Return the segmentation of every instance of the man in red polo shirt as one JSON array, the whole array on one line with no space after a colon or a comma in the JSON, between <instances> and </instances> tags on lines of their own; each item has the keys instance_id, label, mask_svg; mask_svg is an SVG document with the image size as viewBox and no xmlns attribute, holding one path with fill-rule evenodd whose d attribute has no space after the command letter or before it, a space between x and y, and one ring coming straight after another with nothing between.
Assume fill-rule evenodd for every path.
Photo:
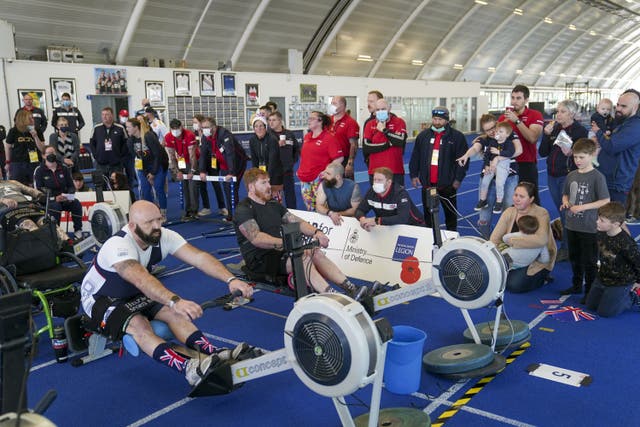
<instances>
[{"instance_id":1,"label":"man in red polo shirt","mask_svg":"<svg viewBox=\"0 0 640 427\"><path fill-rule=\"evenodd\" d=\"M364 135L363 142L363 154L369 157L368 170L370 183L373 183L373 171L380 167L387 167L394 173L393 182L404 187L404 176L403 153L407 137L406 125L405 121L390 112L390 107L385 99L378 99L376 102L375 120L371 120L367 121L363 130Z\"/></svg>"},{"instance_id":2,"label":"man in red polo shirt","mask_svg":"<svg viewBox=\"0 0 640 427\"><path fill-rule=\"evenodd\" d=\"M164 138L165 146L169 159L171 173L181 184L184 201L185 219L196 218L198 207L199 182L191 180L194 174L198 174L198 163L199 153L197 149L198 145L194 133L183 127L181 121L177 119L170 120L170 133L167 133ZM187 180L182 180L186 174Z\"/></svg>"},{"instance_id":3,"label":"man in red polo shirt","mask_svg":"<svg viewBox=\"0 0 640 427\"><path fill-rule=\"evenodd\" d=\"M527 86L521 85L516 85L511 92L511 105L500 117L498 121L510 121L513 129L521 142L523 151L521 155L516 158L518 164L520 181L529 182L535 184L535 203L540 204L538 189L537 153L536 144L543 130L544 124L542 114L536 110L532 110L527 107L530 92Z\"/></svg>"},{"instance_id":4,"label":"man in red polo shirt","mask_svg":"<svg viewBox=\"0 0 640 427\"><path fill-rule=\"evenodd\" d=\"M344 177L350 179L354 179L354 162L358 147L359 131L359 125L350 115L346 114L346 99L342 96L335 96L332 100L329 110L332 120L331 130L340 144L345 157L342 164L345 170Z\"/></svg>"}]
</instances>

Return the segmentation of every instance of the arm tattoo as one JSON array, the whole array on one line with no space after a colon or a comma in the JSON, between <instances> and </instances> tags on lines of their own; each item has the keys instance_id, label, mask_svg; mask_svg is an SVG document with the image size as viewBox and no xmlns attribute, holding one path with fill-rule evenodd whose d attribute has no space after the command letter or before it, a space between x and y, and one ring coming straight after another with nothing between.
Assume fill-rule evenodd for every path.
<instances>
[{"instance_id":1,"label":"arm tattoo","mask_svg":"<svg viewBox=\"0 0 640 427\"><path fill-rule=\"evenodd\" d=\"M132 259L128 259L114 264L114 267L116 271L121 277L126 278L127 272L130 268L136 265L140 265L140 263Z\"/></svg>"},{"instance_id":2,"label":"arm tattoo","mask_svg":"<svg viewBox=\"0 0 640 427\"><path fill-rule=\"evenodd\" d=\"M255 239L260 232L260 228L255 219L250 219L239 225L239 229L246 238L251 242Z\"/></svg>"}]
</instances>

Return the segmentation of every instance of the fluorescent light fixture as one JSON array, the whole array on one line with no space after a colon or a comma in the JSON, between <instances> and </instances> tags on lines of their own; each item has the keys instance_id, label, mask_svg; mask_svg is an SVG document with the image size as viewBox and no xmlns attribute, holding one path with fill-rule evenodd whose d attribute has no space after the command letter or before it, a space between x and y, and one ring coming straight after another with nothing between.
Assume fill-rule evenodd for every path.
<instances>
[{"instance_id":1,"label":"fluorescent light fixture","mask_svg":"<svg viewBox=\"0 0 640 427\"><path fill-rule=\"evenodd\" d=\"M576 31L577 28L576 27L574 24L570 24L568 27L570 30L575 31Z\"/></svg>"},{"instance_id":2,"label":"fluorescent light fixture","mask_svg":"<svg viewBox=\"0 0 640 427\"><path fill-rule=\"evenodd\" d=\"M523 70L521 69L517 69L516 71L516 75L517 74L519 75L523 73Z\"/></svg>"},{"instance_id":3,"label":"fluorescent light fixture","mask_svg":"<svg viewBox=\"0 0 640 427\"><path fill-rule=\"evenodd\" d=\"M596 36L598 34L594 31L592 30L588 33L592 36Z\"/></svg>"},{"instance_id":4,"label":"fluorescent light fixture","mask_svg":"<svg viewBox=\"0 0 640 427\"><path fill-rule=\"evenodd\" d=\"M565 76L566 78L566 74L564 73L560 73L560 75L559 76L564 78Z\"/></svg>"},{"instance_id":5,"label":"fluorescent light fixture","mask_svg":"<svg viewBox=\"0 0 640 427\"><path fill-rule=\"evenodd\" d=\"M580 74L576 76L578 79L581 79L583 76Z\"/></svg>"},{"instance_id":6,"label":"fluorescent light fixture","mask_svg":"<svg viewBox=\"0 0 640 427\"><path fill-rule=\"evenodd\" d=\"M488 71L493 73L496 72L496 68L494 67L488 67Z\"/></svg>"},{"instance_id":7,"label":"fluorescent light fixture","mask_svg":"<svg viewBox=\"0 0 640 427\"><path fill-rule=\"evenodd\" d=\"M415 59L411 60L411 62L412 65L420 66L424 65L424 61L422 60Z\"/></svg>"},{"instance_id":8,"label":"fluorescent light fixture","mask_svg":"<svg viewBox=\"0 0 640 427\"><path fill-rule=\"evenodd\" d=\"M519 8L515 8L513 12L515 14L521 16L523 15L523 10Z\"/></svg>"},{"instance_id":9,"label":"fluorescent light fixture","mask_svg":"<svg viewBox=\"0 0 640 427\"><path fill-rule=\"evenodd\" d=\"M371 62L373 61L372 57L369 55L365 55L359 54L356 60L360 61Z\"/></svg>"},{"instance_id":10,"label":"fluorescent light fixture","mask_svg":"<svg viewBox=\"0 0 640 427\"><path fill-rule=\"evenodd\" d=\"M454 64L453 67L454 69L459 70L463 70L463 68L464 68L462 64Z\"/></svg>"},{"instance_id":11,"label":"fluorescent light fixture","mask_svg":"<svg viewBox=\"0 0 640 427\"><path fill-rule=\"evenodd\" d=\"M475 3L481 5L487 5L488 3L486 1L480 0L475 0Z\"/></svg>"},{"instance_id":12,"label":"fluorescent light fixture","mask_svg":"<svg viewBox=\"0 0 640 427\"><path fill-rule=\"evenodd\" d=\"M553 20L551 18L547 17L545 17L544 20L545 23L552 24L553 22Z\"/></svg>"},{"instance_id":13,"label":"fluorescent light fixture","mask_svg":"<svg viewBox=\"0 0 640 427\"><path fill-rule=\"evenodd\" d=\"M546 74L546 72L542 71L540 72L539 73L540 76L545 76Z\"/></svg>"}]
</instances>

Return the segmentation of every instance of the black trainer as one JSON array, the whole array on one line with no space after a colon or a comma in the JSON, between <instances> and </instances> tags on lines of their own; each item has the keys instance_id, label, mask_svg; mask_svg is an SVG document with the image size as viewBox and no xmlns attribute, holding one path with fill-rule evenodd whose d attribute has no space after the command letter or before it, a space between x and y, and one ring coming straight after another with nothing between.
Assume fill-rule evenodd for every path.
<instances>
[{"instance_id":1,"label":"black trainer","mask_svg":"<svg viewBox=\"0 0 640 427\"><path fill-rule=\"evenodd\" d=\"M503 207L503 202L498 202L496 201L493 207L493 208L492 212L498 214L502 213Z\"/></svg>"},{"instance_id":2,"label":"black trainer","mask_svg":"<svg viewBox=\"0 0 640 427\"><path fill-rule=\"evenodd\" d=\"M479 200L477 204L474 208L474 211L479 211L488 206L488 204L486 200Z\"/></svg>"}]
</instances>

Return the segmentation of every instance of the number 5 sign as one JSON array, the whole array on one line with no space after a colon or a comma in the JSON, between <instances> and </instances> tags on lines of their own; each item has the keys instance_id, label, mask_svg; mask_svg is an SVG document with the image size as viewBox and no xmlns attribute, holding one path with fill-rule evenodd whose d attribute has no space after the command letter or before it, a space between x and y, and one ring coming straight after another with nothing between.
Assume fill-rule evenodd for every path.
<instances>
[{"instance_id":1,"label":"number 5 sign","mask_svg":"<svg viewBox=\"0 0 640 427\"><path fill-rule=\"evenodd\" d=\"M590 375L574 371L545 364L532 364L527 369L530 375L573 386L578 387L589 385L592 381L592 377Z\"/></svg>"}]
</instances>

